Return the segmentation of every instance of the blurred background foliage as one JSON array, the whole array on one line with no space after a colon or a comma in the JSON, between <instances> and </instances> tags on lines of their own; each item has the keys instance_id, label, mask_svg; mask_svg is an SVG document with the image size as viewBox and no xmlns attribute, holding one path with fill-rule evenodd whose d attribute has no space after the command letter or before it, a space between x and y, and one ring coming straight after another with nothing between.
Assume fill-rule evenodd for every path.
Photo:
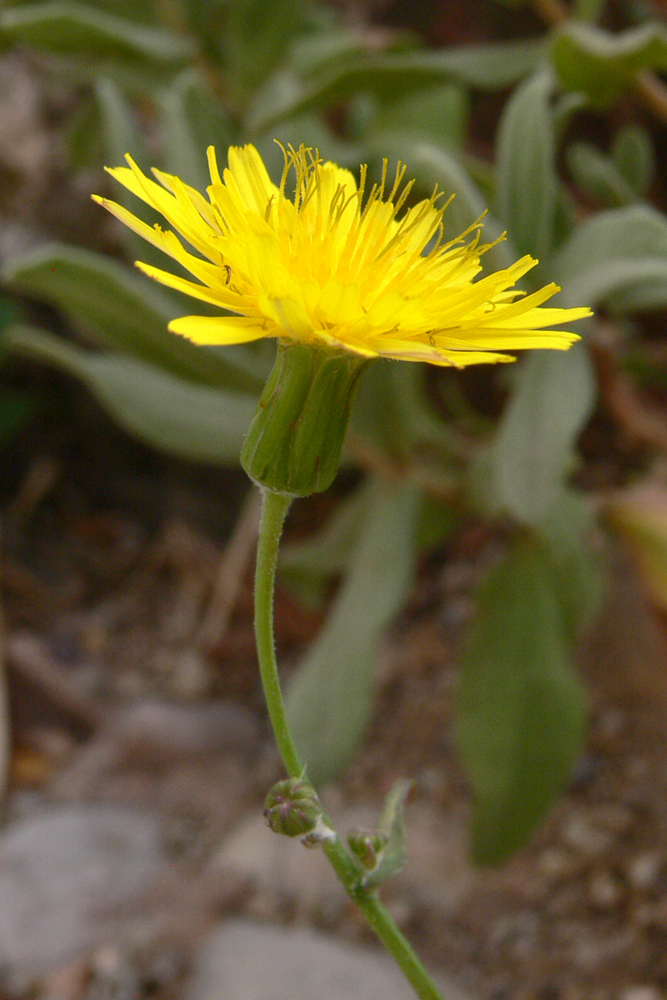
<instances>
[{"instance_id":1,"label":"blurred background foliage","mask_svg":"<svg viewBox=\"0 0 667 1000\"><path fill-rule=\"evenodd\" d=\"M365 161L377 177L383 158L406 161L418 199L437 185L456 196L445 216L452 237L485 213L485 238L507 235L483 260L495 268L527 252L540 258L525 288L554 280L563 286L558 305L592 305L597 317L579 326L584 341L567 353L541 351L523 356L515 366L454 372L378 361L362 383L346 448L348 476L325 525L312 536L284 547L282 578L306 604L321 604L339 580L324 628L293 675L288 706L313 781L323 785L351 760L370 717L379 639L409 596L419 558L444 549L465 525L482 524L495 541L473 621L463 640L457 736L473 794L472 845L479 863L498 863L520 846L570 779L583 747L587 698L573 666L575 648L599 609L613 546L630 546L655 602L667 606L667 418L659 408L667 383L665 343L661 323L667 303L667 223L664 174L667 37L660 6L634 0L544 0L499 2L492 42L448 16L448 4L354 6L300 0L5 0L0 6L0 48L23 52L64 99L63 173L122 200L151 223L150 211L100 173L130 152L144 169L157 165L204 190L207 182L205 149L212 142L223 159L230 143L254 142L275 176L283 162L274 140L309 145L354 171ZM234 466L272 355L270 343L224 349L198 348L167 331L168 320L191 309L179 295L153 284L131 267L134 257L154 261L160 254L111 220L94 218L103 238L89 239L90 220L71 224L72 244L45 242L5 256L0 319L3 364L20 355L63 370L83 382L121 426L155 448L195 462ZM0 399L0 446L46 401L4 379ZM636 444L632 460L593 462L619 436ZM46 303L61 321L35 324L33 302Z\"/></svg>"}]
</instances>

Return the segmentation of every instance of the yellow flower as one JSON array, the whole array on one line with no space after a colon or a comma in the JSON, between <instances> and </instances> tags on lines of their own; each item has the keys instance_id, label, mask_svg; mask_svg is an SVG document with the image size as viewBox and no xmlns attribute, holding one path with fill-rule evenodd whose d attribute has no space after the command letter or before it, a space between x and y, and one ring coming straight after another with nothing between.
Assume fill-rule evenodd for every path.
<instances>
[{"instance_id":1,"label":"yellow flower","mask_svg":"<svg viewBox=\"0 0 667 1000\"><path fill-rule=\"evenodd\" d=\"M532 348L566 349L579 338L573 333L544 329L591 315L589 308L544 308L542 304L560 289L553 283L528 296L513 286L538 262L526 255L510 267L474 280L481 272L480 257L490 245L480 245L478 223L452 242L443 242L442 216L447 206L437 192L400 214L413 184L402 185L405 169L399 164L391 191L385 196L385 176L364 199L366 169L362 166L359 186L351 173L302 146L285 150L285 167L280 186L273 185L257 149L249 145L229 149L229 166L220 177L213 147L207 151L212 184L207 188L208 199L176 177L153 169L158 184L145 176L128 155L129 167L111 168L109 174L162 215L173 229L148 226L115 202L95 196L96 200L141 236L173 258L196 278L195 282L137 261L144 273L170 287L237 315L185 316L170 322L169 329L200 344L235 344L269 336L341 349L369 358L376 356L454 366L514 360L498 351ZM292 167L296 175L294 198L288 198L285 187ZM197 252L187 251L178 235Z\"/></svg>"}]
</instances>

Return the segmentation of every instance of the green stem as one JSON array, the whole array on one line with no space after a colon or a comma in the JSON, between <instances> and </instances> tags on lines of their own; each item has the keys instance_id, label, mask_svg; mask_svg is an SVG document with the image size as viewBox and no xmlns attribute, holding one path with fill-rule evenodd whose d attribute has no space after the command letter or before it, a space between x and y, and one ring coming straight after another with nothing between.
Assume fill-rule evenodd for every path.
<instances>
[{"instance_id":1,"label":"green stem","mask_svg":"<svg viewBox=\"0 0 667 1000\"><path fill-rule=\"evenodd\" d=\"M280 684L275 653L274 632L273 598L278 552L284 522L292 497L262 489L262 508L258 541L254 599L255 607L255 632L261 680L271 723L278 750L290 777L299 777L304 770L287 721L284 701Z\"/></svg>"},{"instance_id":2,"label":"green stem","mask_svg":"<svg viewBox=\"0 0 667 1000\"><path fill-rule=\"evenodd\" d=\"M273 596L279 544L285 518L291 501L291 497L263 489L263 501L258 543L255 585L255 630L261 679L270 719L279 752L290 778L303 777L304 769L290 730L279 680L275 650L273 626ZM335 840L323 842L323 849L342 884L350 897L364 914L380 940L406 977L420 1000L443 1000L442 996L413 950L377 896L377 891L365 888L360 884L358 871L337 835Z\"/></svg>"}]
</instances>

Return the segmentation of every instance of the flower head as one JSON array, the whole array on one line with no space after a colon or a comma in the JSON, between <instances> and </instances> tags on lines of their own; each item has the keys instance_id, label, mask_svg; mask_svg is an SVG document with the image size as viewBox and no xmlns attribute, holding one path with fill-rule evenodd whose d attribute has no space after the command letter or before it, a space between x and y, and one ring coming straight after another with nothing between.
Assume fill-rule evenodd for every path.
<instances>
[{"instance_id":1,"label":"flower head","mask_svg":"<svg viewBox=\"0 0 667 1000\"><path fill-rule=\"evenodd\" d=\"M452 242L444 242L442 218L447 205L437 193L402 212L412 184L403 185L405 170L399 163L391 190L386 194L386 176L365 195L366 169L362 167L359 185L352 174L307 148L285 149L285 167L279 187L273 183L257 150L251 145L229 149L229 167L220 176L213 147L208 150L211 179L207 198L175 177L154 169L156 182L145 176L128 155L128 166L108 170L113 177L166 218L172 229L148 226L116 203L96 196L96 200L148 241L173 258L196 278L194 282L142 262L136 265L155 280L235 315L179 317L168 328L200 344L235 344L269 336L345 350L364 357L382 357L457 366L514 359L499 351L533 348L567 349L578 336L545 328L591 315L589 308L544 308L542 304L560 289L553 283L527 296L514 285L538 262L526 255L510 267L476 279L481 270L480 257L490 246L480 244L478 223ZM293 199L285 193L291 169L297 174ZM179 236L195 250L186 249Z\"/></svg>"}]
</instances>

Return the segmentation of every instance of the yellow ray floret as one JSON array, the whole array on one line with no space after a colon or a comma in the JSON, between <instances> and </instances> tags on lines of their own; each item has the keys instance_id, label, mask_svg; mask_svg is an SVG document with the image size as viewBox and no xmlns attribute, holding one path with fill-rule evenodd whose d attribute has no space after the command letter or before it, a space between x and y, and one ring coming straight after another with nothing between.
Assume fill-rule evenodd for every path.
<instances>
[{"instance_id":1,"label":"yellow ray floret","mask_svg":"<svg viewBox=\"0 0 667 1000\"><path fill-rule=\"evenodd\" d=\"M307 147L285 149L285 167L280 185L273 184L257 150L251 145L229 149L229 165L220 176L213 147L208 150L211 180L207 198L172 175L153 170L156 181L147 178L128 155L128 167L111 168L108 173L164 217L170 229L149 226L112 201L94 195L96 201L192 274L194 282L138 261L140 268L155 280L236 315L188 316L172 321L169 329L201 344L236 344L264 337L276 337L346 349L356 354L457 366L514 359L501 351L538 348L567 349L579 336L562 330L545 329L592 315L588 308L542 308L544 302L560 290L554 283L526 296L515 283L538 262L527 255L510 267L480 278L480 257L490 246L479 244L479 223L448 244L443 242L441 195L435 190L432 197L402 211L412 184L402 185L405 169L400 164L388 195L386 176L365 195L366 171L362 166L359 185L351 172L323 160ZM293 198L285 193L291 169L296 176Z\"/></svg>"}]
</instances>

